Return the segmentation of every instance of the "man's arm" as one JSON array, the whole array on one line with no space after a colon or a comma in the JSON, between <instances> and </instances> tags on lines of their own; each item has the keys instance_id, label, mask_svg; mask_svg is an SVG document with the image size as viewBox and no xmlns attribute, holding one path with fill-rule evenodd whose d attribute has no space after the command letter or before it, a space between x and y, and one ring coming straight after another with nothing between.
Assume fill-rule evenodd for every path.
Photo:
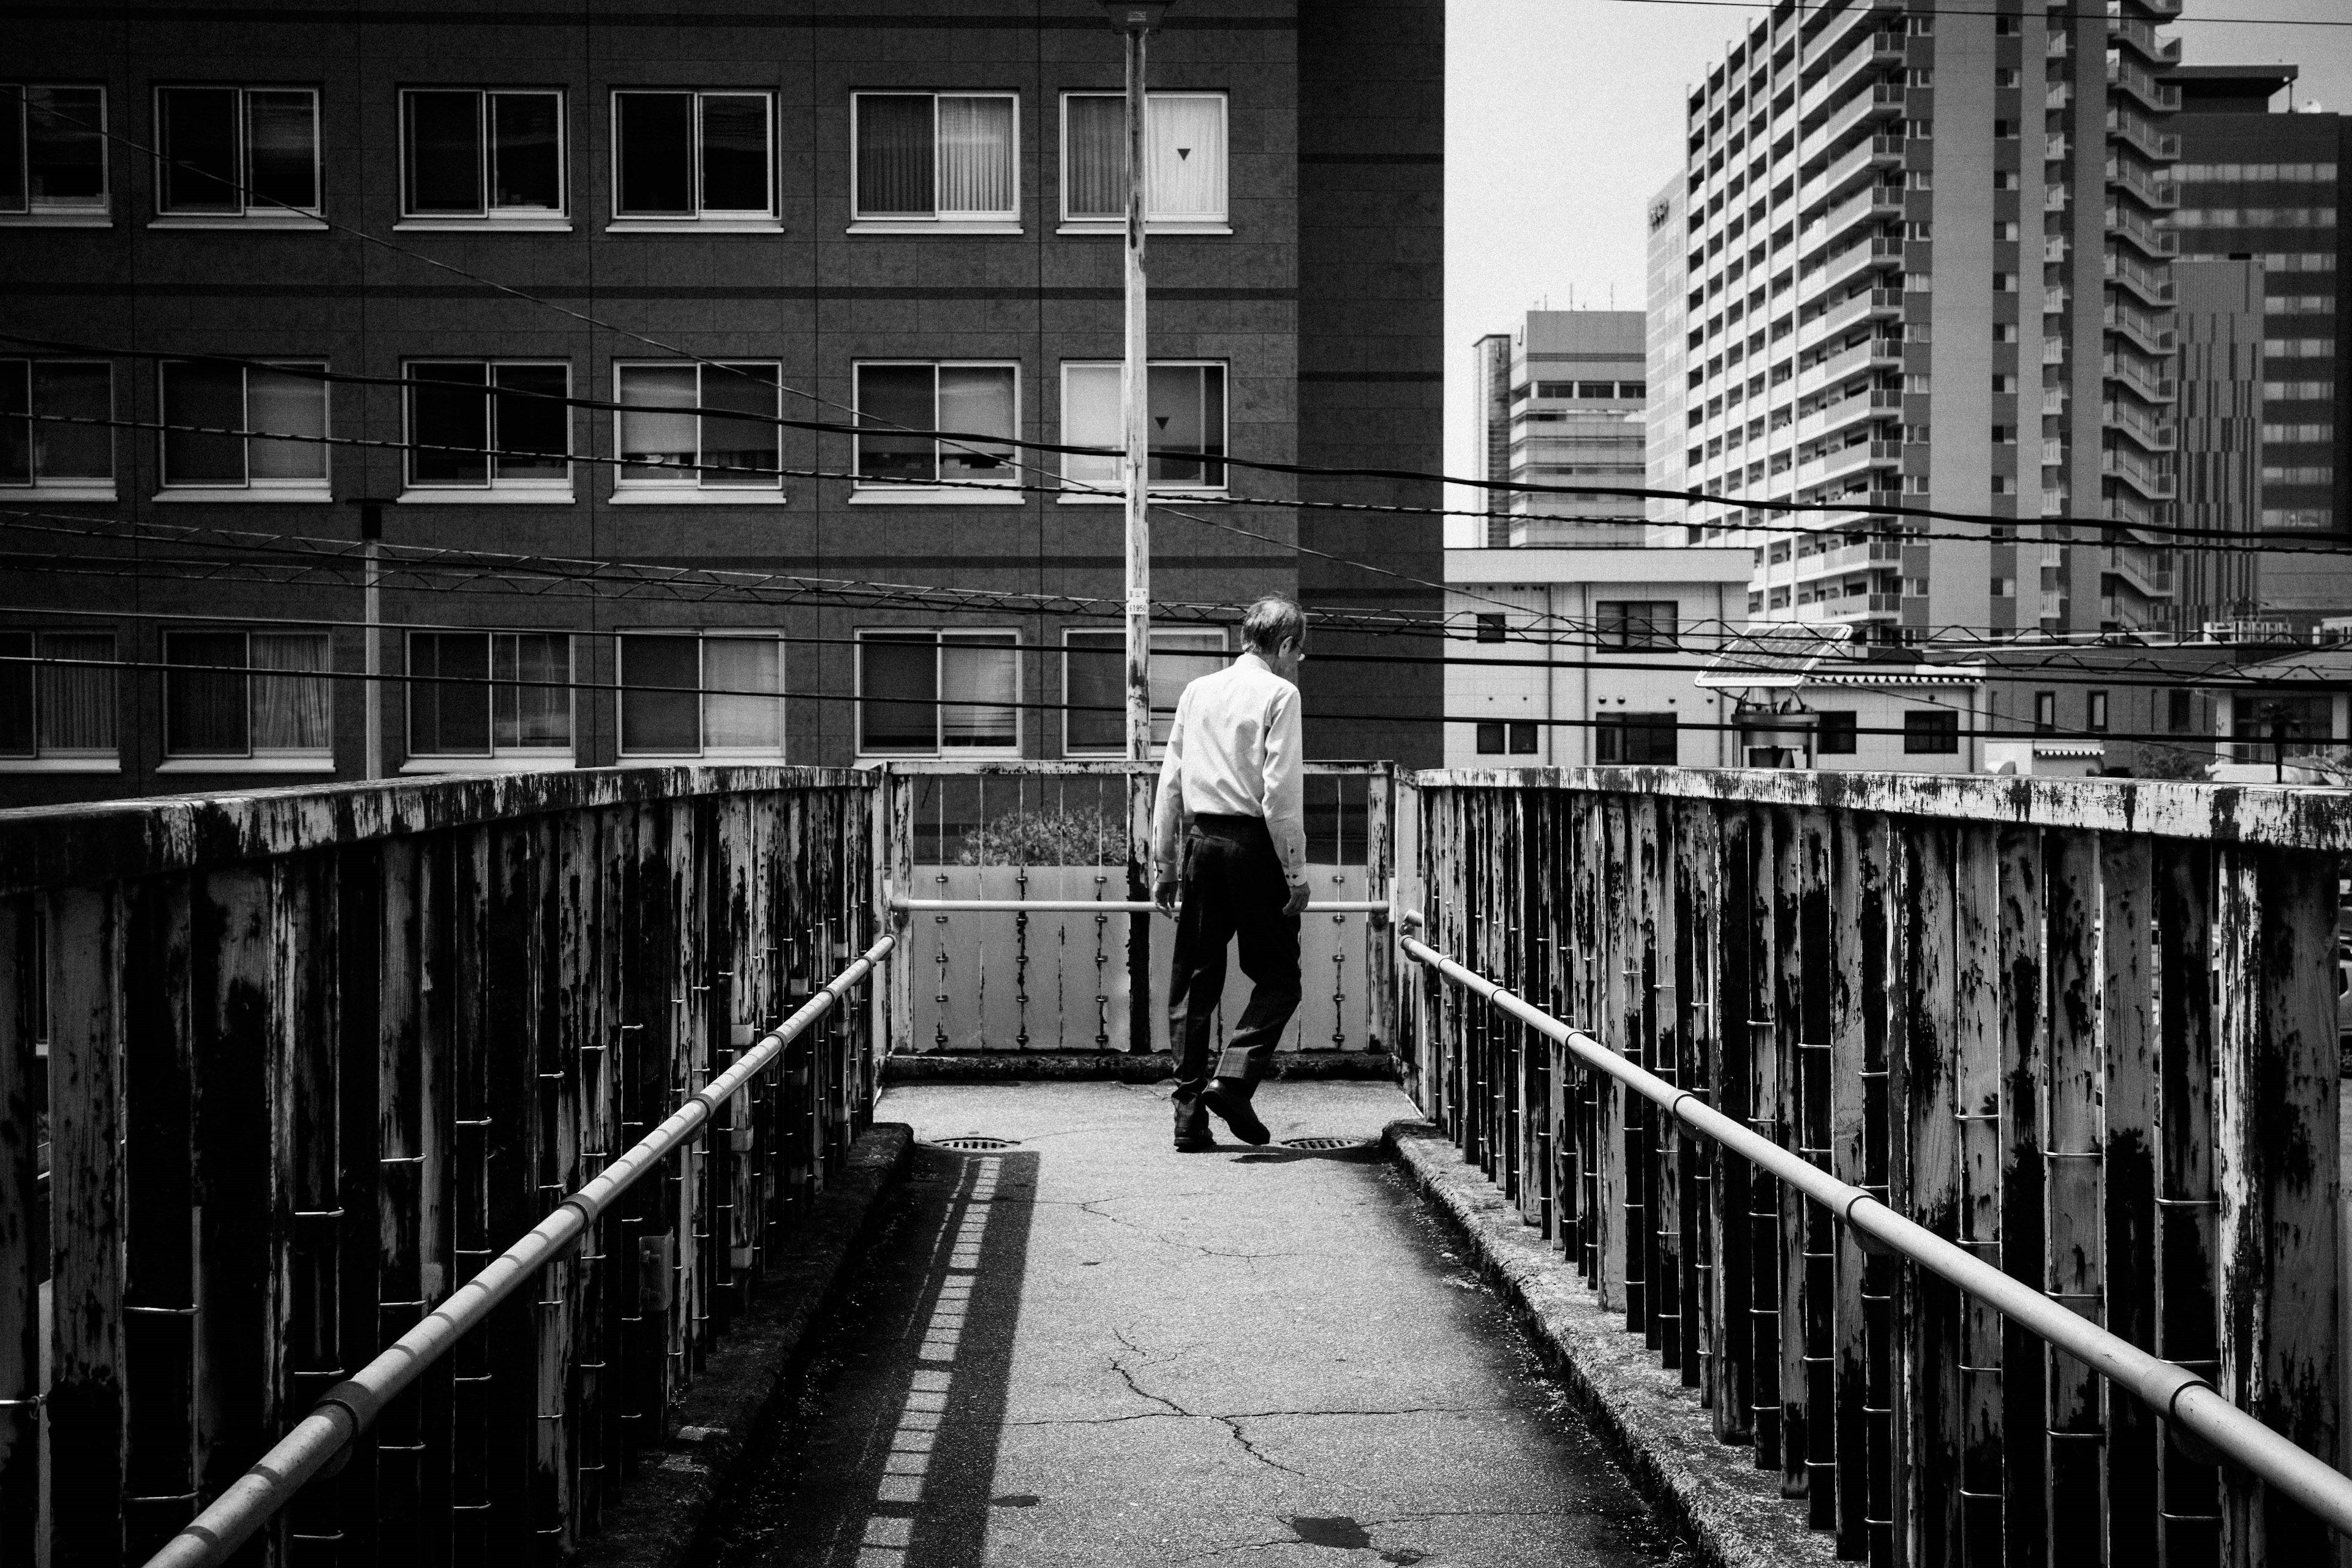
<instances>
[{"instance_id":1,"label":"man's arm","mask_svg":"<svg viewBox=\"0 0 2352 1568\"><path fill-rule=\"evenodd\" d=\"M1176 878L1181 868L1178 858L1180 831L1182 815L1181 768L1192 686L1188 684L1180 696L1168 741L1153 805L1150 854L1154 889Z\"/></svg>"},{"instance_id":2,"label":"man's arm","mask_svg":"<svg viewBox=\"0 0 2352 1568\"><path fill-rule=\"evenodd\" d=\"M1306 887L1306 839L1303 816L1303 742L1299 697L1295 687L1276 699L1267 715L1265 731L1262 810L1270 836L1286 878L1294 889L1294 903L1304 906L1297 892Z\"/></svg>"}]
</instances>

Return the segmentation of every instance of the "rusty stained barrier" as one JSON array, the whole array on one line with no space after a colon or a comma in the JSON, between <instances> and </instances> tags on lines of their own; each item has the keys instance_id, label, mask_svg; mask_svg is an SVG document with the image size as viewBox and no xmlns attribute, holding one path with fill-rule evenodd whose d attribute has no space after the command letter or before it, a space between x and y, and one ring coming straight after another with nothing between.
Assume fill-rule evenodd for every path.
<instances>
[{"instance_id":1,"label":"rusty stained barrier","mask_svg":"<svg viewBox=\"0 0 2352 1568\"><path fill-rule=\"evenodd\" d=\"M2191 1372L2299 1448L2341 1468L2336 880L2352 818L2342 794L2177 785L1631 770L1420 774L1410 792L1428 943L1712 1109L2138 1348ZM1424 967L1404 1009L1411 1083L1424 1107L1706 1405L1720 1441L1748 1446L1844 1557L1885 1564L2258 1564L2336 1561L2328 1529L2284 1493L2175 1434L2142 1402L1931 1271L1874 1248L1826 1206L1714 1142L1682 1134L1664 1110Z\"/></svg>"},{"instance_id":2,"label":"rusty stained barrier","mask_svg":"<svg viewBox=\"0 0 2352 1568\"><path fill-rule=\"evenodd\" d=\"M0 1563L140 1562L225 1491L329 1390L409 1331L876 941L874 786L865 775L818 770L675 768L471 778L0 814ZM571 1256L548 1267L388 1405L340 1468L306 1488L264 1532L268 1561L310 1564L481 1557L551 1563L581 1539L795 1228L873 1105L876 1010L858 993L785 1047L779 1069L713 1113L692 1144L619 1198ZM27 1240L35 1073L45 1064L51 1089L56 1279L46 1287ZM54 1289L51 1344L37 1342L38 1297Z\"/></svg>"}]
</instances>

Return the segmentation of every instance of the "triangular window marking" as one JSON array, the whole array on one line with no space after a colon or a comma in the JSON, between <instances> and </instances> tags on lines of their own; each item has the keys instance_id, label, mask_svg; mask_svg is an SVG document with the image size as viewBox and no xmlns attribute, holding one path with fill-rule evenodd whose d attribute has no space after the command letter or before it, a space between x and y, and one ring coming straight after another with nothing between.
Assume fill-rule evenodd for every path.
<instances>
[{"instance_id":1,"label":"triangular window marking","mask_svg":"<svg viewBox=\"0 0 2352 1568\"><path fill-rule=\"evenodd\" d=\"M1171 416L1155 416L1155 423L1163 430L1169 422Z\"/></svg>"},{"instance_id":2,"label":"triangular window marking","mask_svg":"<svg viewBox=\"0 0 2352 1568\"><path fill-rule=\"evenodd\" d=\"M1176 150L1181 160L1188 159L1191 149L1187 147L1178 147Z\"/></svg>"}]
</instances>

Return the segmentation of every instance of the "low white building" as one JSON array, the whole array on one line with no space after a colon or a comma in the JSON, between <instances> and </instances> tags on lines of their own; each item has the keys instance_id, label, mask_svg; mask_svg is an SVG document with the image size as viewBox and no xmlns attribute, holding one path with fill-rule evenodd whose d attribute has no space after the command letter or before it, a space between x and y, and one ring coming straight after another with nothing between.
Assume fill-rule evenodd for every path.
<instances>
[{"instance_id":1,"label":"low white building","mask_svg":"<svg viewBox=\"0 0 2352 1568\"><path fill-rule=\"evenodd\" d=\"M1447 642L1445 762L1449 767L1568 766L1592 763L1651 763L1701 766L1738 765L1738 738L1725 729L1731 700L1696 685L1696 676L1743 621L1753 556L1748 549L1622 547L1448 549L1448 617L1477 628L1476 640Z\"/></svg>"},{"instance_id":2,"label":"low white building","mask_svg":"<svg viewBox=\"0 0 2352 1568\"><path fill-rule=\"evenodd\" d=\"M1751 766L1814 768L1825 771L1973 772L1999 765L1986 752L1983 693L1986 669L1974 662L1924 663L1905 649L1856 641L1854 626L1780 623L1756 626L1724 647L1697 678L1698 686L1723 698L1726 719L1738 727L1727 753Z\"/></svg>"}]
</instances>

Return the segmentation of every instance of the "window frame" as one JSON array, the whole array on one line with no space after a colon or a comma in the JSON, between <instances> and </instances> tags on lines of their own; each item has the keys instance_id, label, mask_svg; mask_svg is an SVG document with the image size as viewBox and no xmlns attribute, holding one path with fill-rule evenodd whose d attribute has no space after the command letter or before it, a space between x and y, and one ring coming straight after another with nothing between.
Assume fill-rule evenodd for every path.
<instances>
[{"instance_id":1,"label":"window frame","mask_svg":"<svg viewBox=\"0 0 2352 1568\"><path fill-rule=\"evenodd\" d=\"M579 634L560 628L488 627L411 629L402 645L404 662L398 677L404 687L404 757L400 771L405 773L488 770L510 772L563 771L574 767L580 741ZM458 683L441 680L421 681L415 677L417 639L425 637L481 637L486 640L486 750L478 752L418 752L415 700L421 687L428 684L436 689ZM526 637L560 637L565 652L564 714L566 739L563 746L500 745L498 736L497 692L499 688L497 639ZM504 682L518 691L523 689L517 679Z\"/></svg>"},{"instance_id":2,"label":"window frame","mask_svg":"<svg viewBox=\"0 0 2352 1568\"><path fill-rule=\"evenodd\" d=\"M0 84L0 101L13 96L16 121L18 166L15 174L24 199L22 206L0 207L0 226L41 227L111 226L114 220L111 147L106 139L110 126L107 86L102 83L19 80ZM73 132L97 139L101 191L96 205L37 204L32 193L32 110L30 93L43 89L94 91L99 95L98 131Z\"/></svg>"},{"instance_id":3,"label":"window frame","mask_svg":"<svg viewBox=\"0 0 2352 1568\"><path fill-rule=\"evenodd\" d=\"M697 628L648 626L614 632L613 713L615 759L630 762L656 761L778 763L785 759L789 744L787 701L789 679L786 639L782 631L761 628L704 627ZM625 706L632 690L627 682L627 643L634 638L692 637L697 644L697 717L698 745L694 752L627 750ZM773 647L777 684L774 699L777 742L773 747L713 747L709 742L708 645L714 641L763 642Z\"/></svg>"},{"instance_id":4,"label":"window frame","mask_svg":"<svg viewBox=\"0 0 2352 1568\"><path fill-rule=\"evenodd\" d=\"M782 504L786 499L783 489L782 365L781 360L731 359L719 360L614 360L611 364L613 448L611 504ZM623 407L623 372L646 368L692 368L696 373L695 406L705 407L703 380L714 365L772 370L775 375L771 416L780 422L772 426L774 461L778 470L771 485L710 484L698 466L689 479L650 478L627 474L621 429L628 410ZM695 458L698 466L706 455L703 426L712 416L697 415ZM668 412L657 408L641 407L644 413Z\"/></svg>"},{"instance_id":5,"label":"window frame","mask_svg":"<svg viewBox=\"0 0 2352 1568\"><path fill-rule=\"evenodd\" d=\"M241 482L173 479L169 465L168 443L174 431L156 430L157 489L152 500L160 502L194 502L221 501L321 504L331 502L334 479L333 447L331 442L301 442L319 448L325 471L317 477L255 479L251 447L257 436L238 437L245 476ZM321 373L318 381L320 434L331 437L333 431L332 386L323 377L331 363L324 358L278 358L237 365L241 395L240 428L252 430L251 371L258 367L299 373L308 371ZM173 364L206 364L202 359L166 359L155 363L158 424L173 424L164 373Z\"/></svg>"},{"instance_id":6,"label":"window frame","mask_svg":"<svg viewBox=\"0 0 2352 1568\"><path fill-rule=\"evenodd\" d=\"M226 624L164 627L159 647L163 689L163 758L157 772L237 772L331 773L334 769L334 673L332 633L324 627L277 626L259 627ZM246 687L244 749L236 752L186 752L171 749L172 684L176 671L189 668L172 660L172 644L177 637L235 635L243 640L244 651L240 658ZM257 706L253 687L257 677L318 680L325 694L326 744L319 748L263 748L254 744ZM256 635L316 637L322 646L326 659L318 671L289 674L256 668L252 661L251 639ZM222 675L226 672L205 669L195 673Z\"/></svg>"},{"instance_id":7,"label":"window frame","mask_svg":"<svg viewBox=\"0 0 2352 1568\"><path fill-rule=\"evenodd\" d=\"M1233 380L1230 362L1214 358L1151 359L1147 363L1147 402L1150 372L1161 369L1213 368L1223 376L1221 441L1213 458L1204 451L1195 459L1204 469L1213 464L1220 472L1215 484L1152 481L1147 474L1147 488L1151 490L1213 495L1230 492L1232 440ZM1058 499L1062 504L1121 504L1124 497L1115 489L1106 490L1100 482L1071 477L1071 464L1087 460L1073 454L1063 454L1056 479L1064 492ZM1122 360L1065 359L1059 363L1059 431L1066 444L1077 444L1068 441L1071 406L1069 374L1075 369L1119 370Z\"/></svg>"},{"instance_id":8,"label":"window frame","mask_svg":"<svg viewBox=\"0 0 2352 1568\"><path fill-rule=\"evenodd\" d=\"M1016 89L940 89L908 88L876 88L852 89L849 121L849 194L851 220L846 232L854 234L1018 234L1023 232L1022 147L1020 133L1022 94ZM860 100L882 97L925 97L932 103L933 209L930 215L864 211L859 200ZM939 206L939 100L943 98L1006 100L1012 104L1011 167L1011 205L1002 211L943 210Z\"/></svg>"},{"instance_id":9,"label":"window frame","mask_svg":"<svg viewBox=\"0 0 2352 1568\"><path fill-rule=\"evenodd\" d=\"M1178 216L1157 216L1150 209L1148 191L1145 232L1175 235L1221 236L1233 234L1233 171L1230 91L1223 89L1147 89L1146 144L1149 149L1150 102L1165 99L1213 99L1218 101L1224 154L1224 213L1213 219L1196 215ZM1060 91L1057 111L1058 136L1056 153L1058 234L1124 234L1125 211L1111 216L1074 214L1071 208L1072 182L1069 159L1072 149L1069 107L1072 100L1081 98L1125 99L1119 89L1069 89Z\"/></svg>"},{"instance_id":10,"label":"window frame","mask_svg":"<svg viewBox=\"0 0 2352 1568\"><path fill-rule=\"evenodd\" d=\"M1024 697L1026 672L1023 667L1020 633L1016 627L994 626L880 626L856 628L854 667L856 706L853 754L860 760L935 760L951 757L1004 758L1022 756L1025 736ZM941 738L945 700L939 695L943 687L940 651L952 640L1003 647L1013 654L1016 692L1012 710L1013 740L1002 747L945 747ZM932 744L929 751L867 749L865 721L867 700L865 646L870 641L908 643L928 637L933 650ZM873 700L906 702L908 699L877 699Z\"/></svg>"},{"instance_id":11,"label":"window frame","mask_svg":"<svg viewBox=\"0 0 2352 1568\"><path fill-rule=\"evenodd\" d=\"M1679 766L1680 712L1670 710L1662 711L1618 711L1595 714L1591 751L1595 766ZM1674 756L1663 763L1654 759L1632 760L1622 757L1602 758L1604 738L1613 737L1615 748L1622 752L1628 738L1636 731L1654 739L1661 731L1672 737L1668 743Z\"/></svg>"},{"instance_id":12,"label":"window frame","mask_svg":"<svg viewBox=\"0 0 2352 1568\"><path fill-rule=\"evenodd\" d=\"M1905 755L1958 755L1959 752L1959 711L1948 709L1909 709L1903 713L1903 748Z\"/></svg>"},{"instance_id":13,"label":"window frame","mask_svg":"<svg viewBox=\"0 0 2352 1568\"><path fill-rule=\"evenodd\" d=\"M1080 638L1117 638L1123 655L1124 631L1092 627L1066 627L1063 634L1062 663L1062 754L1066 758L1113 758L1125 756L1124 742L1104 748L1074 744L1070 737L1073 714L1068 705L1073 701L1070 657L1073 646ZM1213 651L1224 661L1219 668L1228 667L1238 655L1224 627L1219 626L1155 626L1151 632L1152 655L1157 658L1166 640L1169 654L1202 654ZM1159 721L1155 712L1151 757L1164 756L1165 743L1158 735ZM1216 640L1216 647L1176 646L1180 638L1202 641L1213 637ZM1124 689L1124 669L1120 687Z\"/></svg>"},{"instance_id":14,"label":"window frame","mask_svg":"<svg viewBox=\"0 0 2352 1568\"><path fill-rule=\"evenodd\" d=\"M101 671L110 685L108 707L111 716L113 745L103 748L71 748L46 745L43 715L43 674L55 667L26 665L26 698L30 712L32 751L0 752L0 773L120 773L123 727L121 670ZM109 659L120 663L121 637L115 630L81 627L10 626L0 628L0 638L26 637L32 658L64 657L45 652L46 639L51 636L105 637L109 645ZM0 664L0 673L13 667Z\"/></svg>"},{"instance_id":15,"label":"window frame","mask_svg":"<svg viewBox=\"0 0 2352 1568\"><path fill-rule=\"evenodd\" d=\"M762 87L695 87L644 85L609 88L607 108L609 181L607 232L673 232L687 227L712 231L766 232L782 228L778 114L775 90ZM690 214L624 211L620 205L623 190L622 162L625 151L620 123L620 100L626 96L682 96L692 100L694 147L689 180L696 205ZM705 163L701 104L709 97L757 97L762 103L764 119L767 205L762 209L706 208L700 204Z\"/></svg>"},{"instance_id":16,"label":"window frame","mask_svg":"<svg viewBox=\"0 0 2352 1568\"><path fill-rule=\"evenodd\" d=\"M470 87L461 83L404 85L398 90L398 229L419 230L570 232L572 226L573 184L570 148L569 92L562 87ZM469 93L478 100L478 152L483 208L478 215L411 208L411 102L417 93ZM555 100L557 204L556 207L499 207L492 203L494 159L491 100L507 96L551 97Z\"/></svg>"},{"instance_id":17,"label":"window frame","mask_svg":"<svg viewBox=\"0 0 2352 1568\"><path fill-rule=\"evenodd\" d=\"M928 480L897 479L864 474L862 449L853 445L851 504L1026 505L1021 450L1010 444L1023 433L1024 365L1016 359L922 359L903 356L853 360L851 404L856 422L864 419L863 373L869 368L929 368L932 372L932 430L945 428L939 421L939 371L952 369L1011 370L1013 376L1013 426L1005 438L1008 451L1003 479L942 480L940 475L940 455L946 442L932 440L932 477ZM854 443L863 443L863 434L852 437Z\"/></svg>"},{"instance_id":18,"label":"window frame","mask_svg":"<svg viewBox=\"0 0 2352 1568\"><path fill-rule=\"evenodd\" d=\"M1593 629L1600 647L1616 651L1679 651L1681 600L1612 599L1593 602ZM1663 622L1654 611L1664 605L1669 613ZM1637 605L1643 613L1639 618L1640 631L1635 631L1636 620L1632 613Z\"/></svg>"},{"instance_id":19,"label":"window frame","mask_svg":"<svg viewBox=\"0 0 2352 1568\"><path fill-rule=\"evenodd\" d=\"M46 365L98 365L107 372L106 416L110 419L118 416L112 362L102 358L12 354L0 357L0 378L9 375L9 366L23 365L26 411L23 416L0 414L0 419L22 419L27 478L21 483L0 476L0 495L32 500L110 502L117 500L121 456L116 430L109 426L100 431L107 442L108 473L103 479L83 476L61 476L45 479L38 468L39 429L33 417L43 411L37 405L37 372Z\"/></svg>"},{"instance_id":20,"label":"window frame","mask_svg":"<svg viewBox=\"0 0 2352 1568\"><path fill-rule=\"evenodd\" d=\"M419 480L415 476L415 439L416 384L406 384L402 400L403 465L400 504L573 504L579 456L573 449L579 443L573 404L562 405L565 437L562 477L499 479L495 458L484 457L485 480L478 485L449 480ZM491 451L499 450L496 372L502 367L545 368L561 365L565 374L563 396L570 399L573 384L572 361L516 356L475 358L428 356L400 361L403 383L414 383L414 371L423 366L478 365L484 368L485 445Z\"/></svg>"},{"instance_id":21,"label":"window frame","mask_svg":"<svg viewBox=\"0 0 2352 1568\"><path fill-rule=\"evenodd\" d=\"M157 152L153 157L152 227L284 227L323 230L328 226L324 220L323 92L319 86L245 81L210 82L157 82L150 90ZM180 90L228 90L236 94L236 125L238 181L233 189L239 205L236 211L166 207L164 204L166 164L174 161L164 148L164 94ZM307 207L275 202L256 207L252 203L249 97L256 92L305 93L310 97L311 171L314 202Z\"/></svg>"},{"instance_id":22,"label":"window frame","mask_svg":"<svg viewBox=\"0 0 2352 1568\"><path fill-rule=\"evenodd\" d=\"M1817 710L1816 755L1858 755L1859 710Z\"/></svg>"}]
</instances>

